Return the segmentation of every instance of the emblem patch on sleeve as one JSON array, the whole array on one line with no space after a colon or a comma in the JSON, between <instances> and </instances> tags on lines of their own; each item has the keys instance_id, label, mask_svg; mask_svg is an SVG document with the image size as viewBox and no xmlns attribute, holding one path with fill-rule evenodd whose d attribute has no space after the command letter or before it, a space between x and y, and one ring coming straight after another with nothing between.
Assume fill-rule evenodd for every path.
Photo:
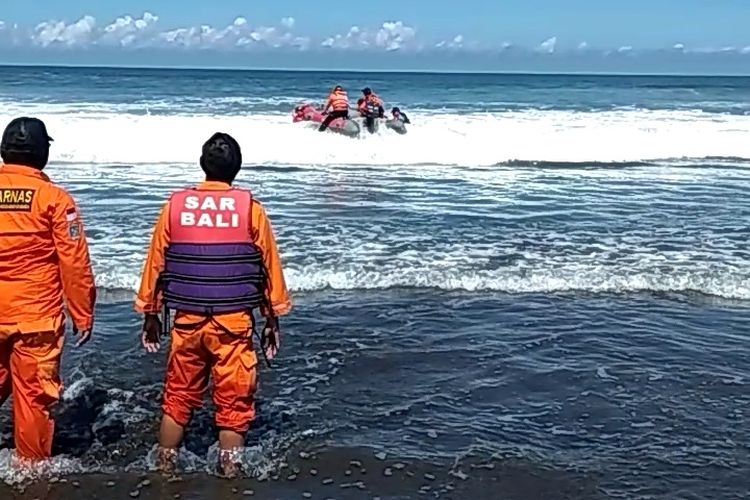
<instances>
[{"instance_id":1,"label":"emblem patch on sleeve","mask_svg":"<svg viewBox=\"0 0 750 500\"><path fill-rule=\"evenodd\" d=\"M71 239L75 240L79 239L81 234L81 230L80 225L78 221L74 221L69 223L68 231Z\"/></svg>"},{"instance_id":2,"label":"emblem patch on sleeve","mask_svg":"<svg viewBox=\"0 0 750 500\"><path fill-rule=\"evenodd\" d=\"M32 189L10 188L2 188L0 191L0 211L7 212L15 211L30 212L31 210L32 202L36 191Z\"/></svg>"}]
</instances>

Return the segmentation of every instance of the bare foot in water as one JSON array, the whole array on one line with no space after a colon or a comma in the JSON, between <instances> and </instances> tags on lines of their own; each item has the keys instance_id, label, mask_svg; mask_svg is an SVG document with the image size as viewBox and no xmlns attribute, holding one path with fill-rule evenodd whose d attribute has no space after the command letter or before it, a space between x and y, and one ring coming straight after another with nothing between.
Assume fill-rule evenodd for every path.
<instances>
[{"instance_id":1,"label":"bare foot in water","mask_svg":"<svg viewBox=\"0 0 750 500\"><path fill-rule=\"evenodd\" d=\"M169 448L162 448L160 447L157 454L156 465L157 470L164 476L173 476L176 474L177 466L177 450Z\"/></svg>"},{"instance_id":2,"label":"bare foot in water","mask_svg":"<svg viewBox=\"0 0 750 500\"><path fill-rule=\"evenodd\" d=\"M232 462L222 463L220 461L218 469L218 476L225 479L236 479L240 474L240 465Z\"/></svg>"},{"instance_id":3,"label":"bare foot in water","mask_svg":"<svg viewBox=\"0 0 750 500\"><path fill-rule=\"evenodd\" d=\"M234 450L220 450L218 462L217 473L219 477L227 479L234 479L240 476L241 470L241 464L238 451Z\"/></svg>"}]
</instances>

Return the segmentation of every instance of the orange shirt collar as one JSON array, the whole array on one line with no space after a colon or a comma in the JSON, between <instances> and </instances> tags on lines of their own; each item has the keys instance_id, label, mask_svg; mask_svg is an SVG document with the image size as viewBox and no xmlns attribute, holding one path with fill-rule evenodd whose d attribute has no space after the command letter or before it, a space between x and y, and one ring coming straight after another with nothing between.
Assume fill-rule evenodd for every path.
<instances>
[{"instance_id":1,"label":"orange shirt collar","mask_svg":"<svg viewBox=\"0 0 750 500\"><path fill-rule=\"evenodd\" d=\"M37 168L27 166L12 164L3 164L0 168L0 172L40 178L46 181L49 181L49 177Z\"/></svg>"},{"instance_id":2,"label":"orange shirt collar","mask_svg":"<svg viewBox=\"0 0 750 500\"><path fill-rule=\"evenodd\" d=\"M204 181L197 186L197 189L202 190L226 190L231 189L231 185L227 183L218 181Z\"/></svg>"}]
</instances>

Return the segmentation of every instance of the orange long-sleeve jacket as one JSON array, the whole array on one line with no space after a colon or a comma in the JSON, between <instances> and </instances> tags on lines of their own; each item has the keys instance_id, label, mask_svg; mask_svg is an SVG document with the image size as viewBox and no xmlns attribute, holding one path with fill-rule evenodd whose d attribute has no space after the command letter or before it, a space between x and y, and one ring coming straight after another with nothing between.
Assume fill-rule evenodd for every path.
<instances>
[{"instance_id":1,"label":"orange long-sleeve jacket","mask_svg":"<svg viewBox=\"0 0 750 500\"><path fill-rule=\"evenodd\" d=\"M40 170L30 167L15 165L3 165L0 169L0 324L15 324L22 333L28 333L53 330L66 305L73 323L80 330L92 329L96 290L87 242L80 213L73 198L62 188L56 185Z\"/></svg>"},{"instance_id":2,"label":"orange long-sleeve jacket","mask_svg":"<svg viewBox=\"0 0 750 500\"><path fill-rule=\"evenodd\" d=\"M263 206L253 198L251 207L250 232L254 242L262 252L265 266L268 276L268 293L273 314L278 317L286 314L293 308L285 281L280 257L270 221ZM135 310L142 313L158 313L161 306L161 297L157 289L157 281L165 266L165 253L170 241L169 219L170 203L168 200L163 207L155 226L146 260L144 265L140 287L135 302ZM247 312L221 314L223 325L230 329L239 329L245 327L250 319ZM224 182L207 181L200 184L196 189L203 190L226 190L231 187ZM181 313L187 321L202 317L196 314Z\"/></svg>"}]
</instances>

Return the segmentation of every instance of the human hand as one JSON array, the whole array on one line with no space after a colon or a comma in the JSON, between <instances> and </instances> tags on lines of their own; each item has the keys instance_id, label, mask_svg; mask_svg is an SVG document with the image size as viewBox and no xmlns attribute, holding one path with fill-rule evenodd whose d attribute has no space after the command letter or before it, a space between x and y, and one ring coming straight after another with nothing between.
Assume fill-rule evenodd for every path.
<instances>
[{"instance_id":1,"label":"human hand","mask_svg":"<svg viewBox=\"0 0 750 500\"><path fill-rule=\"evenodd\" d=\"M270 360L276 356L280 347L280 334L278 318L272 316L268 316L262 332L262 343L261 347L263 350L267 359Z\"/></svg>"},{"instance_id":2,"label":"human hand","mask_svg":"<svg viewBox=\"0 0 750 500\"><path fill-rule=\"evenodd\" d=\"M142 330L141 341L145 350L150 353L156 353L160 348L160 340L162 328L161 322L156 314L145 314Z\"/></svg>"},{"instance_id":3,"label":"human hand","mask_svg":"<svg viewBox=\"0 0 750 500\"><path fill-rule=\"evenodd\" d=\"M72 330L74 335L78 339L75 345L77 347L83 346L85 344L90 340L92 333L92 328L81 330L79 331L77 327L74 324Z\"/></svg>"}]
</instances>

